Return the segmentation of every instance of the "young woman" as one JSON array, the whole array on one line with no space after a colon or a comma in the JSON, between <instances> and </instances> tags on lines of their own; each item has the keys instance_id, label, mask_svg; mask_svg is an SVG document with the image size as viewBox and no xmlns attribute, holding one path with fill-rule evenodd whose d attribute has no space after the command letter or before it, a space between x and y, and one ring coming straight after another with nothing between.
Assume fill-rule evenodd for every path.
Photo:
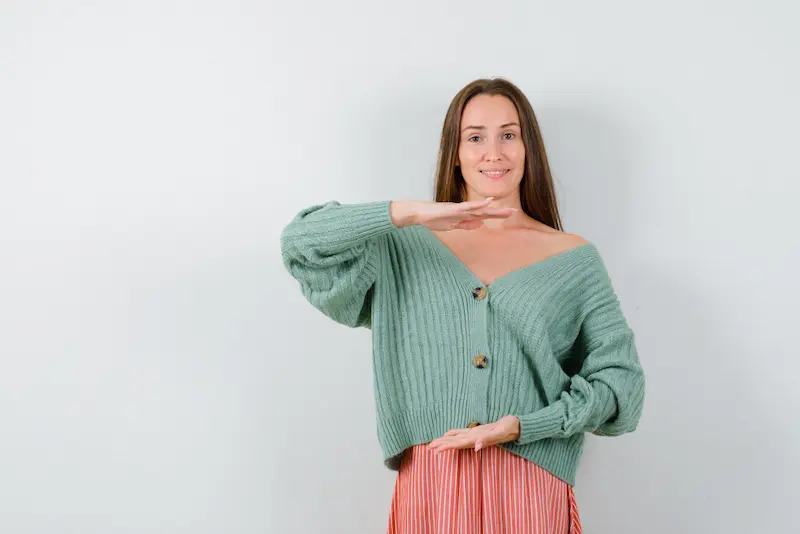
<instances>
[{"instance_id":1,"label":"young woman","mask_svg":"<svg viewBox=\"0 0 800 534\"><path fill-rule=\"evenodd\" d=\"M372 328L374 380L378 435L386 466L398 472L389 518L388 533L574 533L582 531L573 487L586 431L610 437L636 430L642 412L645 381L631 330L623 314L601 256L593 244L562 229L544 144L532 106L514 84L498 78L477 80L464 87L452 101L443 124L434 201L381 201L347 204L331 201L301 209L280 236L284 263L310 303L339 324Z\"/></svg>"}]
</instances>

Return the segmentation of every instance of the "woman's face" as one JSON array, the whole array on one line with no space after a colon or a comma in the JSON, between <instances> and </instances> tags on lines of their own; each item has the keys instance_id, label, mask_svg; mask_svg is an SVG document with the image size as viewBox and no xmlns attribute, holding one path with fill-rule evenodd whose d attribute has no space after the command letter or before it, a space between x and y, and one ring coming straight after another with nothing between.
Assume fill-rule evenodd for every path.
<instances>
[{"instance_id":1,"label":"woman's face","mask_svg":"<svg viewBox=\"0 0 800 534\"><path fill-rule=\"evenodd\" d=\"M513 103L504 96L483 94L473 97L465 106L461 119L461 128L458 152L458 161L467 187L468 199L493 196L497 198L518 195L519 185L523 177L525 165L525 148L522 140L519 116Z\"/></svg>"}]
</instances>

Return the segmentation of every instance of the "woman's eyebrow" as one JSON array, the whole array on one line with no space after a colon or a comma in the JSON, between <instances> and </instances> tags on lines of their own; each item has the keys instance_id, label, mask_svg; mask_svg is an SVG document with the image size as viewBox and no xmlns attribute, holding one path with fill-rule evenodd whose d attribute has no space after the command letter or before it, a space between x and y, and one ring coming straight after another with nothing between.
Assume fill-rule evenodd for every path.
<instances>
[{"instance_id":1,"label":"woman's eyebrow","mask_svg":"<svg viewBox=\"0 0 800 534\"><path fill-rule=\"evenodd\" d=\"M468 130L468 129L485 130L486 128L487 127L481 125L479 126L471 125L462 129L462 132ZM510 122L512 123L507 123L500 126L500 128L504 128L512 126L519 126L519 124L515 122Z\"/></svg>"}]
</instances>

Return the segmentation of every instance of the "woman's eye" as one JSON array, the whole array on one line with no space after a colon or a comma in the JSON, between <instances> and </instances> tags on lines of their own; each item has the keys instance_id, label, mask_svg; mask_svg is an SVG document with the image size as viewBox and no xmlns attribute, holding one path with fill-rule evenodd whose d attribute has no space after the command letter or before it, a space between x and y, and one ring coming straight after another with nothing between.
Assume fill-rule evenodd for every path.
<instances>
[{"instance_id":1,"label":"woman's eye","mask_svg":"<svg viewBox=\"0 0 800 534\"><path fill-rule=\"evenodd\" d=\"M504 135L505 140L513 139L516 137L514 133L508 132L502 135ZM468 138L469 143L470 142L477 142L480 140L480 136L475 135Z\"/></svg>"}]
</instances>

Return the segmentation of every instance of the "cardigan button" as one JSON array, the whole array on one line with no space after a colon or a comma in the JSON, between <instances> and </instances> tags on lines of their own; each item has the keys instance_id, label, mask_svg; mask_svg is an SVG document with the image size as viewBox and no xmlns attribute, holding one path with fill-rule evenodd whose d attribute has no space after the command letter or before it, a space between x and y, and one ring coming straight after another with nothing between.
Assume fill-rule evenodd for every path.
<instances>
[{"instance_id":1,"label":"cardigan button","mask_svg":"<svg viewBox=\"0 0 800 534\"><path fill-rule=\"evenodd\" d=\"M474 298L478 300L482 300L486 297L487 291L485 287L478 287L473 289L472 293Z\"/></svg>"},{"instance_id":2,"label":"cardigan button","mask_svg":"<svg viewBox=\"0 0 800 534\"><path fill-rule=\"evenodd\" d=\"M480 425L481 424L476 421L473 421L467 425L467 428L470 429L474 428Z\"/></svg>"},{"instance_id":3,"label":"cardigan button","mask_svg":"<svg viewBox=\"0 0 800 534\"><path fill-rule=\"evenodd\" d=\"M486 368L488 364L488 360L484 354L478 354L473 360L473 362L474 366L480 369Z\"/></svg>"}]
</instances>

